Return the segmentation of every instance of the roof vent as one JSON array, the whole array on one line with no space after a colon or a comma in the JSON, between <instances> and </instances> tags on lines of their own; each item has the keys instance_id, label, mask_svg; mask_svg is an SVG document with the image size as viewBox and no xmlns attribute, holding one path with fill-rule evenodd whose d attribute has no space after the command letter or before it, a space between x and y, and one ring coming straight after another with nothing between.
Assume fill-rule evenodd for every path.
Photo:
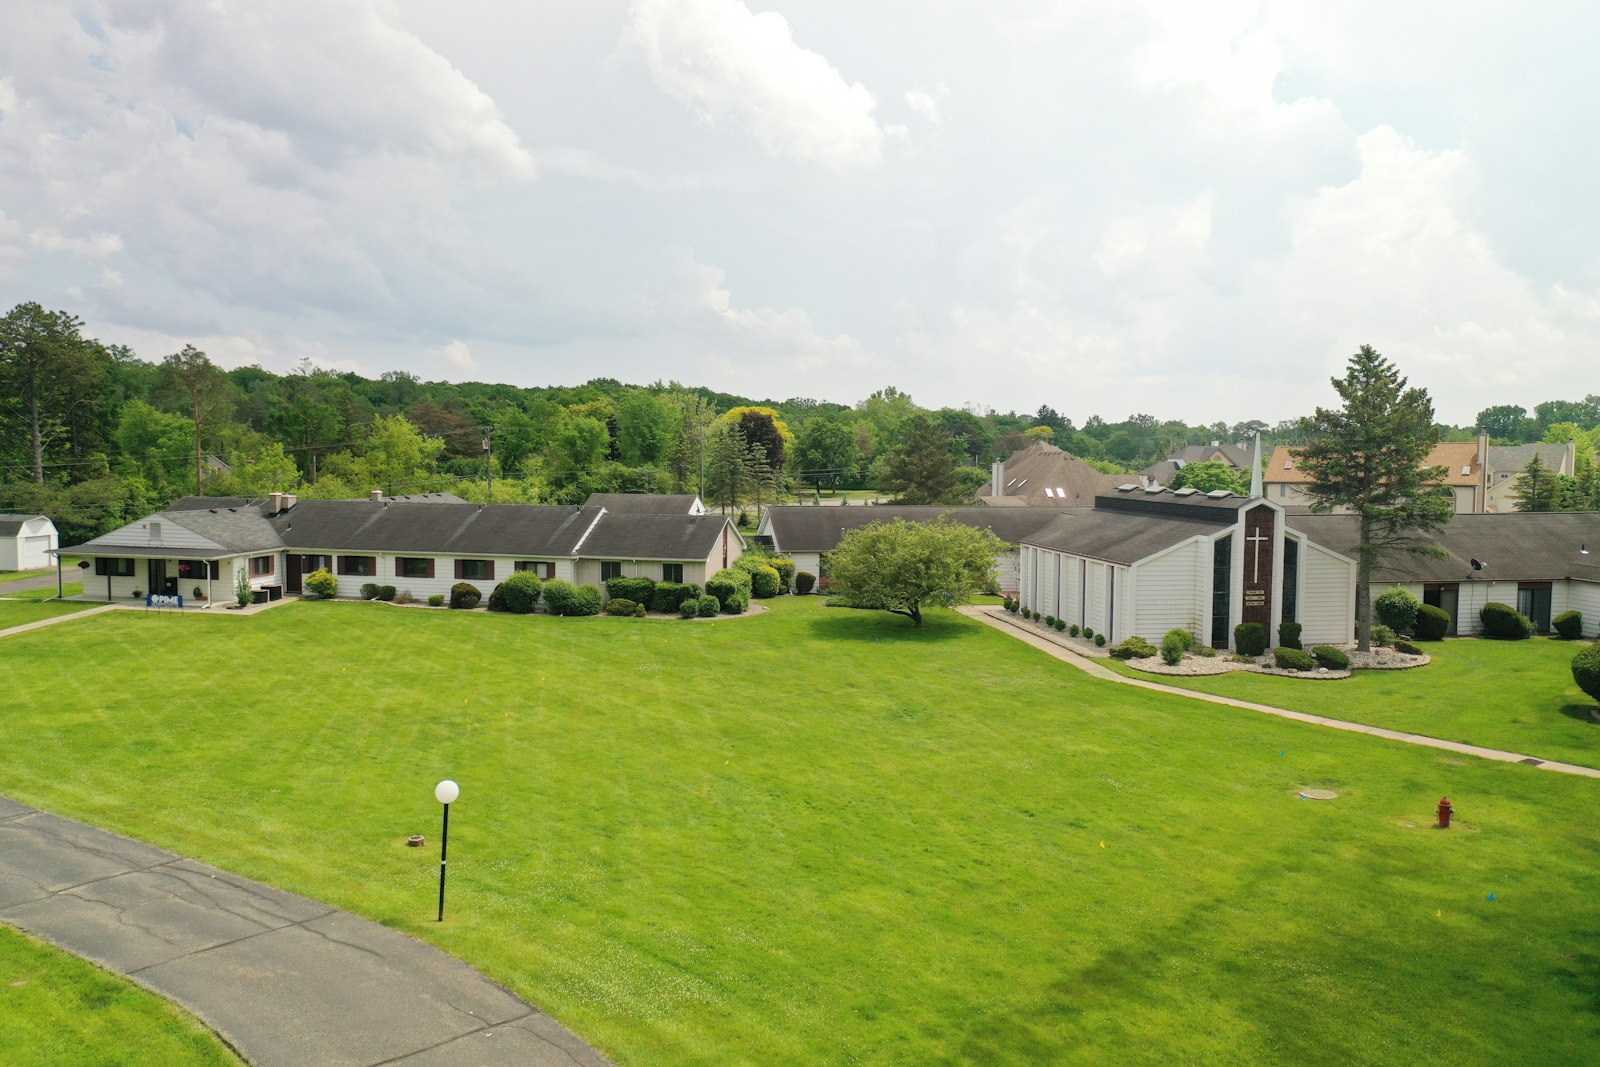
<instances>
[{"instance_id":1,"label":"roof vent","mask_svg":"<svg viewBox=\"0 0 1600 1067\"><path fill-rule=\"evenodd\" d=\"M1117 491L1125 493L1135 491L1141 487L1139 485L1128 483L1117 486Z\"/></svg>"},{"instance_id":2,"label":"roof vent","mask_svg":"<svg viewBox=\"0 0 1600 1067\"><path fill-rule=\"evenodd\" d=\"M1145 487L1145 492L1148 494L1157 494L1167 491L1163 485L1156 484Z\"/></svg>"},{"instance_id":3,"label":"roof vent","mask_svg":"<svg viewBox=\"0 0 1600 1067\"><path fill-rule=\"evenodd\" d=\"M380 489L372 489L370 492L370 499L375 502L377 501L381 501L383 497L383 491Z\"/></svg>"},{"instance_id":4,"label":"roof vent","mask_svg":"<svg viewBox=\"0 0 1600 1067\"><path fill-rule=\"evenodd\" d=\"M1193 487L1184 487L1174 491L1173 496L1184 497L1194 495L1197 491L1197 489Z\"/></svg>"},{"instance_id":5,"label":"roof vent","mask_svg":"<svg viewBox=\"0 0 1600 1067\"><path fill-rule=\"evenodd\" d=\"M1463 476L1470 475L1471 471L1471 465L1467 464L1462 466L1461 473Z\"/></svg>"},{"instance_id":6,"label":"roof vent","mask_svg":"<svg viewBox=\"0 0 1600 1067\"><path fill-rule=\"evenodd\" d=\"M1293 469L1294 465L1294 461L1291 459L1286 459L1284 463L1284 469L1286 470Z\"/></svg>"},{"instance_id":7,"label":"roof vent","mask_svg":"<svg viewBox=\"0 0 1600 1067\"><path fill-rule=\"evenodd\" d=\"M1223 489L1219 489L1208 492L1206 496L1211 499L1220 499L1229 497L1234 495L1231 491Z\"/></svg>"}]
</instances>

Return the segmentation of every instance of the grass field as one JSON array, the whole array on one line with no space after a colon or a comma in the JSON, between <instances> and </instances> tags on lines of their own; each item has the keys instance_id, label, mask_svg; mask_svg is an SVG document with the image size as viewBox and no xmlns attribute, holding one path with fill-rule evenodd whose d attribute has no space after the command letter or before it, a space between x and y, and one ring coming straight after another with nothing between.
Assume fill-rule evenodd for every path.
<instances>
[{"instance_id":1,"label":"grass field","mask_svg":"<svg viewBox=\"0 0 1600 1067\"><path fill-rule=\"evenodd\" d=\"M119 613L6 639L0 647L0 792L349 908L439 944L553 1013L624 1064L1071 1062L1590 1064L1600 1049L1600 954L1593 901L1600 856L1596 782L1350 735L1094 680L973 621L937 612L923 632L883 613L831 610L802 597L755 618L704 623L470 615L343 603L291 605L248 619ZM439 810L430 791L445 776L463 787L452 817L449 919L433 924ZM1458 830L1430 830L1434 803L1446 793L1456 800ZM1335 802L1299 801L1305 785L1338 790ZM428 850L402 846L412 832L428 834Z\"/></svg>"},{"instance_id":2,"label":"grass field","mask_svg":"<svg viewBox=\"0 0 1600 1067\"><path fill-rule=\"evenodd\" d=\"M203 1025L178 1008L130 982L6 926L0 925L0 1066L31 1067L166 1067L173 1065L238 1065L242 1062Z\"/></svg>"},{"instance_id":3,"label":"grass field","mask_svg":"<svg viewBox=\"0 0 1600 1067\"><path fill-rule=\"evenodd\" d=\"M49 600L57 596L57 588L53 586L43 589L36 589L17 592L7 592L4 586L0 586L0 597L16 600L42 601ZM66 597L77 596L83 593L84 586L82 582L63 583L60 595Z\"/></svg>"},{"instance_id":4,"label":"grass field","mask_svg":"<svg viewBox=\"0 0 1600 1067\"><path fill-rule=\"evenodd\" d=\"M0 598L0 630L46 618L76 613L97 606L90 602L47 602L30 598L20 598L10 599ZM4 655L4 650L0 648L0 655Z\"/></svg>"},{"instance_id":5,"label":"grass field","mask_svg":"<svg viewBox=\"0 0 1600 1067\"><path fill-rule=\"evenodd\" d=\"M1177 677L1139 672L1112 660L1103 661L1124 674L1196 690L1357 722L1600 768L1600 725L1588 716L1595 704L1575 685L1570 668L1573 657L1589 643L1540 637L1524 641L1461 639L1425 644L1433 663L1413 671L1358 671L1347 681L1317 682L1243 672L1207 677Z\"/></svg>"}]
</instances>

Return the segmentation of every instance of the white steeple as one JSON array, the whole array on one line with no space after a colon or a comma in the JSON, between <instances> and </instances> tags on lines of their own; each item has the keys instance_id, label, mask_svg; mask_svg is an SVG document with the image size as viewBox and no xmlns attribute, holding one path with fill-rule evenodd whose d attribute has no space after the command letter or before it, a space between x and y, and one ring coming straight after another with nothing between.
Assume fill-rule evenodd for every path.
<instances>
[{"instance_id":1,"label":"white steeple","mask_svg":"<svg viewBox=\"0 0 1600 1067\"><path fill-rule=\"evenodd\" d=\"M1254 437L1254 446L1252 475L1249 495L1253 499L1264 497L1261 446L1260 435L1258 431Z\"/></svg>"}]
</instances>

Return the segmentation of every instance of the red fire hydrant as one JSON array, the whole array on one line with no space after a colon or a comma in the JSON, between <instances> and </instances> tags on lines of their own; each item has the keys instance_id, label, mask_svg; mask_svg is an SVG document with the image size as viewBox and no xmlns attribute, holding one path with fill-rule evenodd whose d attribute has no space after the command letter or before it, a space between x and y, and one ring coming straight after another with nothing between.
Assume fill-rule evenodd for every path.
<instances>
[{"instance_id":1,"label":"red fire hydrant","mask_svg":"<svg viewBox=\"0 0 1600 1067\"><path fill-rule=\"evenodd\" d=\"M1453 805L1448 797L1444 797L1439 801L1438 808L1438 826L1442 829L1449 829L1453 810Z\"/></svg>"}]
</instances>

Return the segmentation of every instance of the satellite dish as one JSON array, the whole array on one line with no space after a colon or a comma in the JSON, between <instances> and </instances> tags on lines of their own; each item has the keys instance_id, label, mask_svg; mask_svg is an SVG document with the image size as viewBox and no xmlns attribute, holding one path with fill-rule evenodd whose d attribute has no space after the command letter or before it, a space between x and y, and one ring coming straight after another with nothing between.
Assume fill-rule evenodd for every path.
<instances>
[{"instance_id":1,"label":"satellite dish","mask_svg":"<svg viewBox=\"0 0 1600 1067\"><path fill-rule=\"evenodd\" d=\"M1481 561L1473 557L1470 562L1473 570L1477 571L1485 569L1488 565L1487 561Z\"/></svg>"}]
</instances>

